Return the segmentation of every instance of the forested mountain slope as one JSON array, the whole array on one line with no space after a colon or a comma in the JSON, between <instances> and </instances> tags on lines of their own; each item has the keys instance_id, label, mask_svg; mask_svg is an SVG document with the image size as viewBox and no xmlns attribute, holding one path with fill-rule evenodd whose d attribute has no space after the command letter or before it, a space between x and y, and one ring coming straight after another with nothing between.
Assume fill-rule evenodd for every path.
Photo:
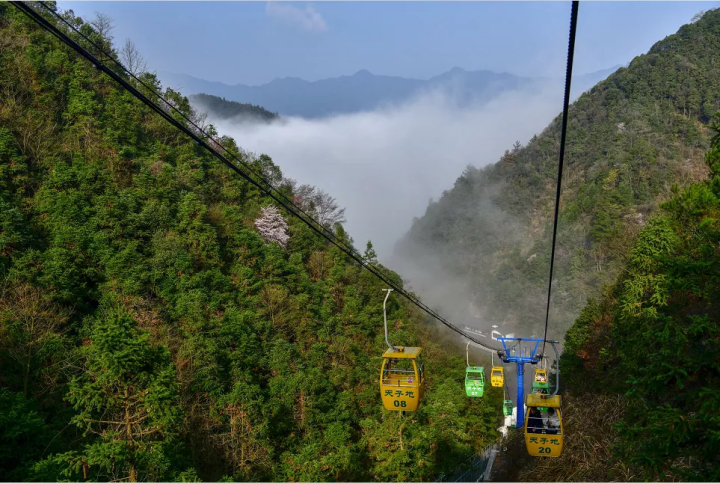
<instances>
[{"instance_id":1,"label":"forested mountain slope","mask_svg":"<svg viewBox=\"0 0 720 484\"><path fill-rule=\"evenodd\" d=\"M565 351L560 360L561 371L568 391L563 396L567 446L561 458L548 461L519 457L503 478L527 481L656 481L660 480L717 482L720 478L720 419L716 416L720 403L720 191L720 116L719 112L714 127L714 140L705 160L710 171L710 180L690 185L685 190L673 189L673 195L649 221L640 233L622 273L599 299L590 300L575 323L567 333ZM516 436L509 446L518 451L525 446Z\"/></svg>"},{"instance_id":2,"label":"forested mountain slope","mask_svg":"<svg viewBox=\"0 0 720 484\"><path fill-rule=\"evenodd\" d=\"M382 409L378 386L380 357L385 346L382 330L382 285L294 218L273 212L270 199L221 165L207 153L8 3L0 5L0 480L71 481L306 480L432 480L496 437L502 394L492 389L484 399L467 399L462 391L464 354L456 355L413 308L393 296L388 313L392 342L424 346L429 388L419 412L406 415ZM248 157L226 137L222 143L293 196L292 186L268 157ZM66 19L108 50L113 46L89 24L65 12ZM162 92L189 116L196 117L186 98L168 88ZM155 77L143 73L144 81L163 91ZM341 225L334 226L339 237L349 240Z\"/></svg>"},{"instance_id":3,"label":"forested mountain slope","mask_svg":"<svg viewBox=\"0 0 720 484\"><path fill-rule=\"evenodd\" d=\"M211 118L220 120L233 119L240 121L270 122L279 118L278 114L271 112L260 106L250 104L246 104L227 100L221 97L201 93L188 96L188 99L196 110L207 112Z\"/></svg>"},{"instance_id":4,"label":"forested mountain slope","mask_svg":"<svg viewBox=\"0 0 720 484\"><path fill-rule=\"evenodd\" d=\"M614 281L637 235L660 202L668 198L672 184L683 186L707 178L707 169L702 157L709 140L708 122L720 106L720 9L706 12L700 19L660 42L583 95L570 107L551 319L551 336L560 337L578 314L589 295L598 294L603 284ZM561 116L523 147L518 144L496 163L480 170L470 165L438 202L432 203L396 248L399 268L436 274L429 268L433 262L464 283L487 325L507 323L530 333L541 330L544 314L557 169ZM423 287L421 278L414 286Z\"/></svg>"}]
</instances>

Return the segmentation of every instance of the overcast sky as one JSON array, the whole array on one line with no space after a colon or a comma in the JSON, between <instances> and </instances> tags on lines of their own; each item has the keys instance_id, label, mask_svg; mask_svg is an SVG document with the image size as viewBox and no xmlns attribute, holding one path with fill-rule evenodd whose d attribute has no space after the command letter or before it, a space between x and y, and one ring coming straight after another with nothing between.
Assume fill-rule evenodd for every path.
<instances>
[{"instance_id":1,"label":"overcast sky","mask_svg":"<svg viewBox=\"0 0 720 484\"><path fill-rule=\"evenodd\" d=\"M94 10L106 13L115 19L114 37L119 45L128 37L135 42L153 70L183 73L210 80L228 83L262 84L278 77L298 77L309 80L353 74L362 68L380 74L419 78L428 78L458 66L468 70L485 69L522 75L563 77L570 12L570 2L244 2L125 2L59 1L59 8L71 8L83 18L92 18ZM720 2L585 2L580 3L575 71L586 73L626 63L687 22L699 11L720 6Z\"/></svg>"}]
</instances>

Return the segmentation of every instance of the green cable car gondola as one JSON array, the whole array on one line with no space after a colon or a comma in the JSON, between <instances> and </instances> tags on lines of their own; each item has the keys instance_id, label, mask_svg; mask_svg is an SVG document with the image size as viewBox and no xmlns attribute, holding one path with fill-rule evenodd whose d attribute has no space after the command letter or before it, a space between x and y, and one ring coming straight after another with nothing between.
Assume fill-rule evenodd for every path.
<instances>
[{"instance_id":1,"label":"green cable car gondola","mask_svg":"<svg viewBox=\"0 0 720 484\"><path fill-rule=\"evenodd\" d=\"M507 386L503 384L503 412L504 416L511 416L513 413L514 408L512 400L507 398Z\"/></svg>"},{"instance_id":2,"label":"green cable car gondola","mask_svg":"<svg viewBox=\"0 0 720 484\"><path fill-rule=\"evenodd\" d=\"M532 385L532 393L537 394L543 394L547 395L549 391L549 384L548 377L546 369L535 369L535 376ZM538 407L539 412L547 412L547 407Z\"/></svg>"},{"instance_id":3,"label":"green cable car gondola","mask_svg":"<svg viewBox=\"0 0 720 484\"><path fill-rule=\"evenodd\" d=\"M484 367L477 367L469 365L469 345L471 341L468 341L466 348L466 361L467 363L465 379L465 385L466 395L469 397L483 397L484 393L485 385Z\"/></svg>"},{"instance_id":4,"label":"green cable car gondola","mask_svg":"<svg viewBox=\"0 0 720 484\"><path fill-rule=\"evenodd\" d=\"M466 369L465 383L466 395L470 397L483 397L485 385L484 367L474 367L468 366Z\"/></svg>"},{"instance_id":5,"label":"green cable car gondola","mask_svg":"<svg viewBox=\"0 0 720 484\"><path fill-rule=\"evenodd\" d=\"M512 415L513 411L513 404L512 400L504 400L503 409L503 415L508 416Z\"/></svg>"}]
</instances>

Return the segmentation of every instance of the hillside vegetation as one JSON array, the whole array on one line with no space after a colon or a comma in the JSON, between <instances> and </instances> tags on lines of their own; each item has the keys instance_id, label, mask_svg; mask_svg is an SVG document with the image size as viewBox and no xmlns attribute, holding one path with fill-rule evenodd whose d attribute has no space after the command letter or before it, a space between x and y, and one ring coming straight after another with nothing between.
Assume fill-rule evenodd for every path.
<instances>
[{"instance_id":1,"label":"hillside vegetation","mask_svg":"<svg viewBox=\"0 0 720 484\"><path fill-rule=\"evenodd\" d=\"M552 306L550 336L561 337L581 311L588 297L600 294L603 285L613 282L626 262L634 241L660 203L671 197L671 185L685 186L706 179L708 171L703 159L710 137L708 125L720 106L720 9L707 11L702 18L654 45L647 54L641 55L584 94L570 108ZM504 323L530 335L542 330L549 264L552 218L554 206L561 119L559 115L543 132L522 146L518 143L496 163L481 169L469 166L451 189L430 206L395 249L403 265L430 273L434 261L468 286L474 305L487 325Z\"/></svg>"},{"instance_id":2,"label":"hillside vegetation","mask_svg":"<svg viewBox=\"0 0 720 484\"><path fill-rule=\"evenodd\" d=\"M260 106L232 101L226 100L225 98L202 93L187 96L192 105L201 110L207 111L213 119L222 120L232 119L267 122L270 122L279 118L278 114L271 112Z\"/></svg>"},{"instance_id":3,"label":"hillside vegetation","mask_svg":"<svg viewBox=\"0 0 720 484\"><path fill-rule=\"evenodd\" d=\"M207 153L12 6L0 4L0 480L69 481L191 481L195 480L288 481L430 481L496 438L502 395L494 388L482 399L468 399L462 390L464 354L453 351L413 308L393 296L387 305L392 342L423 346L428 378L426 399L418 412L404 415L382 409L378 386L380 357L385 346L382 330L382 284L292 217L269 208L271 200L221 165ZM267 156L247 156L227 137L221 143L294 197L293 186ZM187 99L171 89L163 89L152 74L141 76L189 116L196 117ZM106 50L114 49L107 37L67 11L63 16ZM276 232L260 234L258 218L273 215ZM334 225L337 236L351 242L340 224ZM371 247L365 258L376 264Z\"/></svg>"},{"instance_id":4,"label":"hillside vegetation","mask_svg":"<svg viewBox=\"0 0 720 484\"><path fill-rule=\"evenodd\" d=\"M648 222L641 232L622 273L599 299L590 300L566 336L566 346L559 365L567 388L573 389L563 395L566 446L562 458L548 460L534 459L527 456L521 432L515 432L507 444L509 451L501 456L495 478L499 480L540 481L688 481L717 482L720 478L720 419L716 416L720 403L720 328L719 322L720 236L720 116L718 112L712 147L705 157L711 180L690 185L683 190L673 186L673 195Z\"/></svg>"},{"instance_id":5,"label":"hillside vegetation","mask_svg":"<svg viewBox=\"0 0 720 484\"><path fill-rule=\"evenodd\" d=\"M715 136L706 160L710 173L710 180L690 186L683 190L673 187L673 197L661 206L661 212L650 220L640 234L623 273L601 298L589 302L566 337L566 351L560 362L575 391L604 389L606 393L623 393L628 400L628 409L618 428L620 438L616 451L629 465L644 466L661 479L672 475L683 480L717 481L720 477L720 419L716 416L720 403L720 136L720 112L714 126Z\"/></svg>"}]
</instances>

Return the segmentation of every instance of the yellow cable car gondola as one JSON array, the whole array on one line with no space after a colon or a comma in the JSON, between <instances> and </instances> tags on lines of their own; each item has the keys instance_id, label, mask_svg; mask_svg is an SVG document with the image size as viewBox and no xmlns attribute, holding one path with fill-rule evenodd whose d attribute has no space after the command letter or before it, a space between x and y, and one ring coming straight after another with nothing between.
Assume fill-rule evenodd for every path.
<instances>
[{"instance_id":1,"label":"yellow cable car gondola","mask_svg":"<svg viewBox=\"0 0 720 484\"><path fill-rule=\"evenodd\" d=\"M501 366L493 366L491 372L491 385L494 387L502 387L504 384L504 368Z\"/></svg>"},{"instance_id":2,"label":"yellow cable car gondola","mask_svg":"<svg viewBox=\"0 0 720 484\"><path fill-rule=\"evenodd\" d=\"M535 379L534 377L535 382L543 384L547 384L548 382L547 370L545 369L535 369Z\"/></svg>"},{"instance_id":3,"label":"yellow cable car gondola","mask_svg":"<svg viewBox=\"0 0 720 484\"><path fill-rule=\"evenodd\" d=\"M560 457L563 450L564 431L561 412L561 397L557 395L530 394L526 396L527 414L524 425L525 442L528 453L532 456L545 457ZM546 408L547 412L541 412L538 408Z\"/></svg>"},{"instance_id":4,"label":"yellow cable car gondola","mask_svg":"<svg viewBox=\"0 0 720 484\"><path fill-rule=\"evenodd\" d=\"M425 384L423 364L418 359L422 348L416 347L397 347L393 349L387 349L383 355L383 364L381 369L380 382L381 397L385 408L389 410L406 411L416 411L423 397Z\"/></svg>"},{"instance_id":5,"label":"yellow cable car gondola","mask_svg":"<svg viewBox=\"0 0 720 484\"><path fill-rule=\"evenodd\" d=\"M387 292L383 305L385 332L385 338L388 348L383 355L383 361L380 371L380 392L383 405L387 410L404 411L416 411L423 398L425 386L424 364L418 359L423 348L417 347L395 347L388 342L386 303L392 289L382 289Z\"/></svg>"},{"instance_id":6,"label":"yellow cable car gondola","mask_svg":"<svg viewBox=\"0 0 720 484\"><path fill-rule=\"evenodd\" d=\"M491 354L491 363L492 365L490 377L491 385L494 387L504 387L504 368L501 366L494 366L494 358Z\"/></svg>"}]
</instances>

